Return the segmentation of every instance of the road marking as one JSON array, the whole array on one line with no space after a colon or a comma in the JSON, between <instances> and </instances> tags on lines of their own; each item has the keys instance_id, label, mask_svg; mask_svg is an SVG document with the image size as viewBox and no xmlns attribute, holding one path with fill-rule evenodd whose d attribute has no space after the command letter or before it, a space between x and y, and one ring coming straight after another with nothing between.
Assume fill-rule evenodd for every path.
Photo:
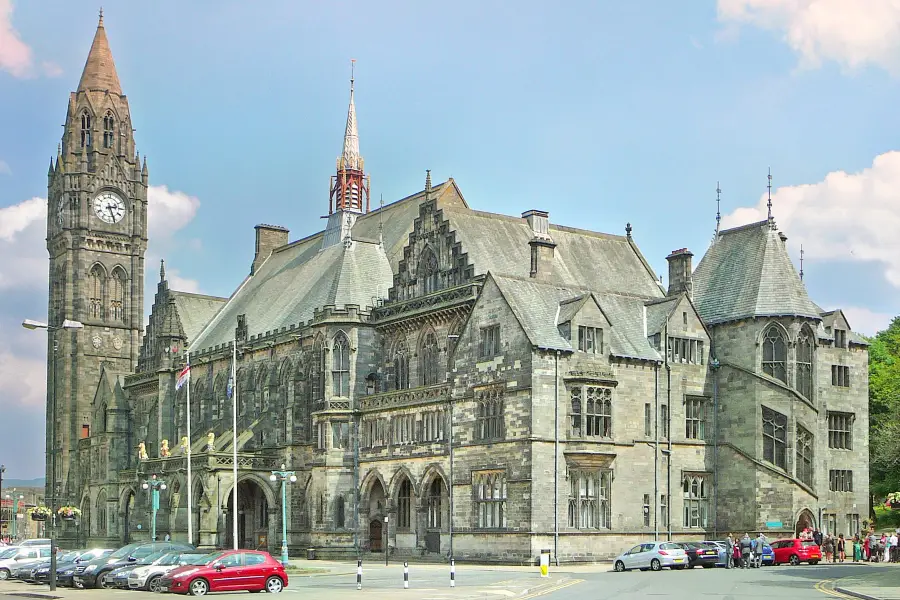
<instances>
[{"instance_id":1,"label":"road marking","mask_svg":"<svg viewBox=\"0 0 900 600\"><path fill-rule=\"evenodd\" d=\"M481 590L478 590L478 593L487 594L492 594L510 597L516 596L515 592L508 590L502 590L485 589Z\"/></svg>"},{"instance_id":2,"label":"road marking","mask_svg":"<svg viewBox=\"0 0 900 600\"><path fill-rule=\"evenodd\" d=\"M519 597L519 600L526 600L548 594L583 582L585 580L579 579L575 579L573 580L565 581L555 586Z\"/></svg>"},{"instance_id":3,"label":"road marking","mask_svg":"<svg viewBox=\"0 0 900 600\"><path fill-rule=\"evenodd\" d=\"M833 597L845 599L851 599L854 597L844 594L833 589L834 580L822 580L815 584L814 588L818 591L822 593Z\"/></svg>"}]
</instances>

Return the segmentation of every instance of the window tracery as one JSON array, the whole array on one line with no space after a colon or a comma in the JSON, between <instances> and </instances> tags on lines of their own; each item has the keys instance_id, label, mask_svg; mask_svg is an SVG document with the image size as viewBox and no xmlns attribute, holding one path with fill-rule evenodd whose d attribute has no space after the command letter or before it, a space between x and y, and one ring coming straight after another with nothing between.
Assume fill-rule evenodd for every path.
<instances>
[{"instance_id":1,"label":"window tracery","mask_svg":"<svg viewBox=\"0 0 900 600\"><path fill-rule=\"evenodd\" d=\"M797 342L796 359L796 390L806 398L811 399L813 392L813 375L812 371L814 347L813 339L805 326L801 331Z\"/></svg>"},{"instance_id":2,"label":"window tracery","mask_svg":"<svg viewBox=\"0 0 900 600\"><path fill-rule=\"evenodd\" d=\"M114 126L115 120L111 111L107 111L107 112L103 119L103 148L112 148L115 137L114 134L115 129Z\"/></svg>"},{"instance_id":3,"label":"window tracery","mask_svg":"<svg viewBox=\"0 0 900 600\"><path fill-rule=\"evenodd\" d=\"M786 343L784 335L781 329L772 324L766 331L763 340L763 347L762 368L764 373L783 382L787 383L787 373L786 364L787 360Z\"/></svg>"},{"instance_id":4,"label":"window tracery","mask_svg":"<svg viewBox=\"0 0 900 600\"><path fill-rule=\"evenodd\" d=\"M431 249L426 249L419 261L417 271L417 276L421 282L423 294L429 294L439 289L439 269L438 262L434 253Z\"/></svg>"},{"instance_id":5,"label":"window tracery","mask_svg":"<svg viewBox=\"0 0 900 600\"><path fill-rule=\"evenodd\" d=\"M396 390L409 389L409 353L405 341L400 341L395 348L393 357L394 387Z\"/></svg>"},{"instance_id":6,"label":"window tracery","mask_svg":"<svg viewBox=\"0 0 900 600\"><path fill-rule=\"evenodd\" d=\"M424 336L420 351L420 368L423 386L435 385L440 382L439 369L439 350L434 332L430 331Z\"/></svg>"},{"instance_id":7,"label":"window tracery","mask_svg":"<svg viewBox=\"0 0 900 600\"><path fill-rule=\"evenodd\" d=\"M89 317L95 319L103 319L103 303L105 294L106 278L103 268L98 264L91 269L89 279L89 287L90 293L88 311Z\"/></svg>"},{"instance_id":8,"label":"window tracery","mask_svg":"<svg viewBox=\"0 0 900 600\"><path fill-rule=\"evenodd\" d=\"M350 373L349 342L345 334L339 332L334 339L332 351L332 394L341 397L349 397Z\"/></svg>"}]
</instances>

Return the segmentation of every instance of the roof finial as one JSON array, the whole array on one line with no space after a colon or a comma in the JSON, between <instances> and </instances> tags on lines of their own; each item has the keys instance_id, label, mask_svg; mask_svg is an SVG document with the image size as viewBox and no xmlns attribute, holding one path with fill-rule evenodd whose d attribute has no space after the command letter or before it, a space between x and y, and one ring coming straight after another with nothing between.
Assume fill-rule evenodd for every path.
<instances>
[{"instance_id":1,"label":"roof finial","mask_svg":"<svg viewBox=\"0 0 900 600\"><path fill-rule=\"evenodd\" d=\"M768 220L771 226L773 221L772 204L771 189L772 191L772 181L771 168L769 168L767 177L768 181L767 190L768 188L768 200L767 204L768 208Z\"/></svg>"},{"instance_id":2,"label":"roof finial","mask_svg":"<svg viewBox=\"0 0 900 600\"><path fill-rule=\"evenodd\" d=\"M162 282L166 280L166 276L164 259L161 259L160 264L160 281Z\"/></svg>"},{"instance_id":3,"label":"roof finial","mask_svg":"<svg viewBox=\"0 0 900 600\"><path fill-rule=\"evenodd\" d=\"M799 274L801 281L803 281L804 275L804 258L805 252L803 248L803 245L801 243L800 250L800 269Z\"/></svg>"},{"instance_id":4,"label":"roof finial","mask_svg":"<svg viewBox=\"0 0 900 600\"><path fill-rule=\"evenodd\" d=\"M432 190L431 172L430 169L427 169L426 172L425 190L426 200L427 200Z\"/></svg>"},{"instance_id":5,"label":"roof finial","mask_svg":"<svg viewBox=\"0 0 900 600\"><path fill-rule=\"evenodd\" d=\"M632 238L632 226L630 222L628 222L625 229L626 231L626 238L629 240L633 239Z\"/></svg>"},{"instance_id":6,"label":"roof finial","mask_svg":"<svg viewBox=\"0 0 900 600\"><path fill-rule=\"evenodd\" d=\"M351 92L353 91L354 87L354 72L356 59L351 59L351 77L350 81L351 87Z\"/></svg>"},{"instance_id":7,"label":"roof finial","mask_svg":"<svg viewBox=\"0 0 900 600\"><path fill-rule=\"evenodd\" d=\"M715 238L717 239L719 238L720 230L721 215L720 210L720 200L721 191L720 184L717 180L717 186L716 190L717 196L716 202L717 202L716 227Z\"/></svg>"},{"instance_id":8,"label":"roof finial","mask_svg":"<svg viewBox=\"0 0 900 600\"><path fill-rule=\"evenodd\" d=\"M103 25L103 10L102 5L99 10L99 20L98 27L102 27Z\"/></svg>"}]
</instances>

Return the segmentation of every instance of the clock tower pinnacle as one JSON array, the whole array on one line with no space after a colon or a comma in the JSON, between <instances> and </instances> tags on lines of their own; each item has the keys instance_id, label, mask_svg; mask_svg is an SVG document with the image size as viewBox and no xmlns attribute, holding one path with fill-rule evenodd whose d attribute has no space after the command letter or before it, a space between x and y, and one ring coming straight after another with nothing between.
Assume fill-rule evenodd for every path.
<instances>
[{"instance_id":1,"label":"clock tower pinnacle","mask_svg":"<svg viewBox=\"0 0 900 600\"><path fill-rule=\"evenodd\" d=\"M136 152L128 99L123 93L101 15L77 90L70 94L61 144L48 176L47 248L49 255L49 293L48 322L56 327L66 318L83 322L84 330L57 332L56 368L48 371L47 436L47 493L61 503L80 504L78 493L89 474L79 472L79 441L96 435L106 421L100 414L105 408L92 405L102 369L110 376L133 373L140 345L143 325L144 257L147 244L147 172Z\"/></svg>"}]
</instances>

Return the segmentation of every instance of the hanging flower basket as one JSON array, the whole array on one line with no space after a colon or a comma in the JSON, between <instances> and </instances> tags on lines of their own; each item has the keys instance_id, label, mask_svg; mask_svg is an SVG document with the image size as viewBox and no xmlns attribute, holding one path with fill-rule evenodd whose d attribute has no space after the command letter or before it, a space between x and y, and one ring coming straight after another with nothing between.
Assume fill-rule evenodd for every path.
<instances>
[{"instance_id":1,"label":"hanging flower basket","mask_svg":"<svg viewBox=\"0 0 900 600\"><path fill-rule=\"evenodd\" d=\"M64 521L73 521L82 514L79 508L72 506L62 506L57 512Z\"/></svg>"},{"instance_id":2,"label":"hanging flower basket","mask_svg":"<svg viewBox=\"0 0 900 600\"><path fill-rule=\"evenodd\" d=\"M45 521L52 515L52 511L48 507L44 506L38 506L32 508L28 510L32 520L37 521Z\"/></svg>"}]
</instances>

